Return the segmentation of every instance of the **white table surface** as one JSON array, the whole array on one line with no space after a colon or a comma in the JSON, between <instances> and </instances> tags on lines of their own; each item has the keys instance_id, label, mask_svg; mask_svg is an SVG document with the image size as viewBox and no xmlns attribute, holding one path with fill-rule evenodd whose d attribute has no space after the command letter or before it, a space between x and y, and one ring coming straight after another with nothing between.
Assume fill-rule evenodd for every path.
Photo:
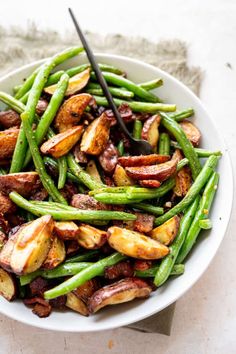
<instances>
[{"instance_id":1,"label":"white table surface","mask_svg":"<svg viewBox=\"0 0 236 354\"><path fill-rule=\"evenodd\" d=\"M189 45L189 64L201 66L205 73L201 93L201 98L209 112L216 121L228 145L234 166L236 157L236 117L235 113L236 93L236 48L235 44L236 32L236 0L174 0L147 0L143 1L113 0L86 1L42 0L38 1L26 0L12 0L1 1L1 26L19 25L26 26L30 20L44 27L50 27L62 32L72 28L66 9L69 4L77 12L84 28L102 33L120 33L128 35L140 35L153 40L176 38L186 41ZM157 334L144 334L125 329L120 329L94 334L73 334L50 332L26 326L0 315L0 354L79 353L101 354L112 353L116 354L147 353L203 354L208 353L231 354L236 353L236 238L234 230L236 226L235 205L228 231L218 253L207 271L193 288L178 301L174 318L172 333L170 337ZM225 64L231 63L231 69Z\"/></svg>"}]
</instances>

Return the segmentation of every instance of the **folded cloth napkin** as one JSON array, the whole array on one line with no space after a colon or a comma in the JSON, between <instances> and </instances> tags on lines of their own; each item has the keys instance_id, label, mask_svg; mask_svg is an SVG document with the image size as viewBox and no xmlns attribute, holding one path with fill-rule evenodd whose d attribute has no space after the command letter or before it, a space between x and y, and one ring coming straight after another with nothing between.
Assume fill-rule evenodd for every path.
<instances>
[{"instance_id":1,"label":"folded cloth napkin","mask_svg":"<svg viewBox=\"0 0 236 354\"><path fill-rule=\"evenodd\" d=\"M156 43L151 42L143 38L133 38L120 35L114 35L102 36L98 34L87 32L86 35L94 51L111 53L123 55L138 59L158 67L168 72L184 83L194 92L198 95L200 87L202 76L201 70L196 67L189 67L187 61L187 49L186 44L178 40L167 40ZM66 47L78 44L78 37L73 33L68 33L63 37L56 32L49 30L40 30L32 23L26 30L16 27L7 30L0 26L0 76L1 76L12 70L32 61L51 56ZM128 328L142 332L159 333L170 335L172 320L174 313L175 303L168 307L157 314L146 319L129 325Z\"/></svg>"}]
</instances>

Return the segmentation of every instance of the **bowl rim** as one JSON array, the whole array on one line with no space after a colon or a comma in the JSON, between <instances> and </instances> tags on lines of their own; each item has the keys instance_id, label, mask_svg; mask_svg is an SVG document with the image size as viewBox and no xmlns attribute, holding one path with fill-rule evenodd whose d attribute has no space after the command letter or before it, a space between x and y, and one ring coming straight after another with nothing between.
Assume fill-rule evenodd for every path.
<instances>
[{"instance_id":1,"label":"bowl rim","mask_svg":"<svg viewBox=\"0 0 236 354\"><path fill-rule=\"evenodd\" d=\"M116 59L143 66L149 69L156 70L162 75L182 88L201 108L219 135L220 143L224 150L224 159L226 159L231 174L228 177L228 189L232 191L230 199L229 212L226 216L225 226L222 232L222 236L219 240L213 251L212 251L208 260L197 276L180 292L157 310L153 307L151 311L148 311L139 315L137 313L135 320L130 320L124 316L122 322L119 318L119 324L116 324L115 321L111 324L103 326L89 330L83 330L83 328L72 328L72 326L68 328L63 328L55 327L49 322L42 321L36 324L29 319L25 318L20 318L20 316L13 313L10 314L0 306L0 313L1 313L10 318L18 321L27 325L49 330L68 332L72 333L95 332L113 329L129 325L129 324L137 322L156 314L176 301L186 293L200 278L205 272L214 258L227 231L231 217L234 198L234 188L233 169L230 154L225 141L217 125L207 112L205 106L199 98L184 84L170 74L159 68L140 60L120 55L96 52L94 56L102 56L105 60ZM44 58L22 66L8 73L0 78L0 82L10 79L23 71L41 64L49 58ZM79 57L86 57L85 53L81 53Z\"/></svg>"}]
</instances>

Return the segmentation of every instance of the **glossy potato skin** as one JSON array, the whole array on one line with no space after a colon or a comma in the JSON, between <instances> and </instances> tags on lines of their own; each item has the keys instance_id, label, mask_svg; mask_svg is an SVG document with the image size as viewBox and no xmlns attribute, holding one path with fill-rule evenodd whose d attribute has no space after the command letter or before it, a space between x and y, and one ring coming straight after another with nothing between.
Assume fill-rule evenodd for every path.
<instances>
[{"instance_id":1,"label":"glossy potato skin","mask_svg":"<svg viewBox=\"0 0 236 354\"><path fill-rule=\"evenodd\" d=\"M83 224L79 226L79 232L77 240L78 240L79 245L87 249L96 249L101 247L107 240L107 232L85 224Z\"/></svg>"},{"instance_id":2,"label":"glossy potato skin","mask_svg":"<svg viewBox=\"0 0 236 354\"><path fill-rule=\"evenodd\" d=\"M201 134L198 128L191 122L187 120L185 120L179 123L181 127L184 131L187 137L191 142L193 145L194 146L198 146L200 142L201 136Z\"/></svg>"},{"instance_id":3,"label":"glossy potato skin","mask_svg":"<svg viewBox=\"0 0 236 354\"><path fill-rule=\"evenodd\" d=\"M159 132L158 128L160 124L161 119L159 115L157 114L156 114L147 119L144 124L142 129L142 133L141 135L142 139L147 140L152 147L154 152L155 151L156 151L159 138Z\"/></svg>"},{"instance_id":4,"label":"glossy potato skin","mask_svg":"<svg viewBox=\"0 0 236 354\"><path fill-rule=\"evenodd\" d=\"M16 173L5 175L0 175L0 191L6 194L8 194L13 191L14 191L18 192L21 196L27 197L34 193L40 186L41 184L38 173L36 172L19 172L21 173Z\"/></svg>"},{"instance_id":5,"label":"glossy potato skin","mask_svg":"<svg viewBox=\"0 0 236 354\"><path fill-rule=\"evenodd\" d=\"M53 240L50 249L47 255L47 257L42 266L45 269L52 269L56 267L64 261L66 256L66 252L64 243L59 237L55 236L54 235Z\"/></svg>"},{"instance_id":6,"label":"glossy potato skin","mask_svg":"<svg viewBox=\"0 0 236 354\"><path fill-rule=\"evenodd\" d=\"M17 139L19 132L19 128L14 127L3 131L0 131L0 159L2 160L7 159L12 157L15 147Z\"/></svg>"},{"instance_id":7,"label":"glossy potato skin","mask_svg":"<svg viewBox=\"0 0 236 354\"><path fill-rule=\"evenodd\" d=\"M20 127L21 121L20 116L18 113L13 110L6 110L8 111L4 111L0 112L0 125L6 129L14 127Z\"/></svg>"},{"instance_id":8,"label":"glossy potato skin","mask_svg":"<svg viewBox=\"0 0 236 354\"><path fill-rule=\"evenodd\" d=\"M99 159L98 157L101 166L106 173L111 174L114 170L118 162L118 153L117 149L111 141L108 141L108 142L104 150L99 156Z\"/></svg>"},{"instance_id":9,"label":"glossy potato skin","mask_svg":"<svg viewBox=\"0 0 236 354\"><path fill-rule=\"evenodd\" d=\"M126 278L119 281L109 285L103 287L96 291L91 297L88 303L89 313L95 313L102 308L109 305L113 305L131 301L136 298L145 298L149 297L149 296L152 291L151 287L143 280L138 278Z\"/></svg>"},{"instance_id":10,"label":"glossy potato skin","mask_svg":"<svg viewBox=\"0 0 236 354\"><path fill-rule=\"evenodd\" d=\"M51 216L45 215L27 224L17 234L17 238L12 251L10 265L14 273L19 275L28 274L38 269L42 265L46 258L50 249L52 241L53 221Z\"/></svg>"},{"instance_id":11,"label":"glossy potato skin","mask_svg":"<svg viewBox=\"0 0 236 354\"><path fill-rule=\"evenodd\" d=\"M118 163L123 167L145 166L167 162L170 158L170 156L168 155L150 154L150 155L130 156L123 156L118 158Z\"/></svg>"},{"instance_id":12,"label":"glossy potato skin","mask_svg":"<svg viewBox=\"0 0 236 354\"><path fill-rule=\"evenodd\" d=\"M155 228L151 231L149 235L155 240L156 240L167 246L168 245L172 243L178 232L180 223L180 217L176 215L175 216L171 218L161 225Z\"/></svg>"},{"instance_id":13,"label":"glossy potato skin","mask_svg":"<svg viewBox=\"0 0 236 354\"><path fill-rule=\"evenodd\" d=\"M5 270L1 268L0 269L0 295L2 295L6 300L11 301L16 297L17 290L16 285L15 279L14 279L12 274L9 273Z\"/></svg>"},{"instance_id":14,"label":"glossy potato skin","mask_svg":"<svg viewBox=\"0 0 236 354\"><path fill-rule=\"evenodd\" d=\"M171 176L176 172L177 165L177 161L175 160L171 160L169 161L161 164L148 166L132 167L126 167L126 171L129 176L134 179L139 180L157 180L161 182L167 179Z\"/></svg>"},{"instance_id":15,"label":"glossy potato skin","mask_svg":"<svg viewBox=\"0 0 236 354\"><path fill-rule=\"evenodd\" d=\"M78 141L80 138L82 134L83 130L83 125L79 126L73 127L61 133L56 135L44 143L43 144L40 149L43 154L49 154L54 157L58 158L67 154Z\"/></svg>"},{"instance_id":16,"label":"glossy potato skin","mask_svg":"<svg viewBox=\"0 0 236 354\"><path fill-rule=\"evenodd\" d=\"M110 126L110 121L107 117L106 113L103 113L100 117L96 118L87 128L84 133L82 137L81 145L81 151L91 155L99 155L103 152L105 148L109 138Z\"/></svg>"},{"instance_id":17,"label":"glossy potato skin","mask_svg":"<svg viewBox=\"0 0 236 354\"><path fill-rule=\"evenodd\" d=\"M17 238L17 233L14 234L8 238L7 242L6 242L1 250L0 255L0 266L4 269L11 272L12 271L11 266L11 257Z\"/></svg>"},{"instance_id":18,"label":"glossy potato skin","mask_svg":"<svg viewBox=\"0 0 236 354\"><path fill-rule=\"evenodd\" d=\"M92 96L88 94L84 93L82 94L74 95L65 101L59 110L55 119L55 125L56 129L60 132L62 132L78 124L84 111L88 105L92 98Z\"/></svg>"},{"instance_id":19,"label":"glossy potato skin","mask_svg":"<svg viewBox=\"0 0 236 354\"><path fill-rule=\"evenodd\" d=\"M131 186L135 184L134 180L128 176L124 168L118 164L117 164L113 175L113 179L117 187L118 186Z\"/></svg>"},{"instance_id":20,"label":"glossy potato skin","mask_svg":"<svg viewBox=\"0 0 236 354\"><path fill-rule=\"evenodd\" d=\"M162 258L169 253L169 249L164 245L157 241L156 241L149 237L137 232L123 228L113 226L108 229L108 241L109 245L117 251L121 253L131 257L140 259L153 260Z\"/></svg>"},{"instance_id":21,"label":"glossy potato skin","mask_svg":"<svg viewBox=\"0 0 236 354\"><path fill-rule=\"evenodd\" d=\"M74 222L70 221L57 221L59 222L54 222L54 231L59 238L63 240L77 240L77 238L79 234L79 228Z\"/></svg>"},{"instance_id":22,"label":"glossy potato skin","mask_svg":"<svg viewBox=\"0 0 236 354\"><path fill-rule=\"evenodd\" d=\"M176 183L174 189L174 195L176 195L178 197L184 197L187 193L191 186L192 182L191 170L190 170L188 166L185 166L176 174L175 179Z\"/></svg>"}]
</instances>

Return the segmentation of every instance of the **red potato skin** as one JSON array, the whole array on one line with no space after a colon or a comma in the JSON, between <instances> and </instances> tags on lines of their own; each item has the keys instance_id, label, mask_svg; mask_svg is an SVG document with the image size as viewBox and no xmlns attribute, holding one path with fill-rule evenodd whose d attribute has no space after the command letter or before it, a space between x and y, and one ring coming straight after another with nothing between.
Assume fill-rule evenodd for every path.
<instances>
[{"instance_id":1,"label":"red potato skin","mask_svg":"<svg viewBox=\"0 0 236 354\"><path fill-rule=\"evenodd\" d=\"M157 114L152 116L146 120L143 126L141 137L143 139L148 141L151 145L153 149L156 149L159 136L158 128L160 124L161 119L159 115Z\"/></svg>"},{"instance_id":2,"label":"red potato skin","mask_svg":"<svg viewBox=\"0 0 236 354\"><path fill-rule=\"evenodd\" d=\"M90 298L88 304L88 308L90 313L94 313L104 307L108 305L121 303L132 300L135 298L147 298L150 294L152 290L150 286L147 283L147 282L138 278L126 278L121 280L110 285L104 287L96 291ZM131 294L133 296L126 296ZM125 296L127 297L125 300Z\"/></svg>"},{"instance_id":3,"label":"red potato skin","mask_svg":"<svg viewBox=\"0 0 236 354\"><path fill-rule=\"evenodd\" d=\"M157 180L142 180L140 182L139 180L139 184L143 187L150 188L159 188L161 184L161 182Z\"/></svg>"},{"instance_id":4,"label":"red potato skin","mask_svg":"<svg viewBox=\"0 0 236 354\"><path fill-rule=\"evenodd\" d=\"M0 178L0 191L6 194L8 194L13 191L17 192L24 197L28 197L36 191L41 185L41 184L38 173L34 172L23 172L21 173L16 173L5 175L1 175Z\"/></svg>"},{"instance_id":5,"label":"red potato skin","mask_svg":"<svg viewBox=\"0 0 236 354\"><path fill-rule=\"evenodd\" d=\"M16 206L11 200L8 196L4 195L1 191L0 194L0 213L3 214L8 213L12 213L16 211Z\"/></svg>"},{"instance_id":6,"label":"red potato skin","mask_svg":"<svg viewBox=\"0 0 236 354\"><path fill-rule=\"evenodd\" d=\"M123 261L112 266L108 267L105 268L104 278L111 280L118 279L126 277L132 277L134 273L134 269L129 260L125 261Z\"/></svg>"},{"instance_id":7,"label":"red potato skin","mask_svg":"<svg viewBox=\"0 0 236 354\"><path fill-rule=\"evenodd\" d=\"M16 112L13 110L6 110L8 111L4 111L0 112L0 125L6 129L8 129L14 127L20 127L21 122L20 115Z\"/></svg>"},{"instance_id":8,"label":"red potato skin","mask_svg":"<svg viewBox=\"0 0 236 354\"><path fill-rule=\"evenodd\" d=\"M198 146L200 142L201 138L201 134L198 128L191 122L187 120L183 120L185 121L180 122L180 125L183 130L185 133L187 137L191 142L193 145L194 146Z\"/></svg>"},{"instance_id":9,"label":"red potato skin","mask_svg":"<svg viewBox=\"0 0 236 354\"><path fill-rule=\"evenodd\" d=\"M162 164L156 165L147 166L133 167L126 167L126 171L128 175L129 176L134 179L139 180L157 180L161 182L167 179L171 176L176 172L177 162L176 160L172 160Z\"/></svg>"},{"instance_id":10,"label":"red potato skin","mask_svg":"<svg viewBox=\"0 0 236 354\"><path fill-rule=\"evenodd\" d=\"M108 173L108 174L112 174L118 162L118 151L117 149L111 141L108 141L108 142L104 150L100 155L98 159L99 159L100 164L104 171Z\"/></svg>"},{"instance_id":11,"label":"red potato skin","mask_svg":"<svg viewBox=\"0 0 236 354\"><path fill-rule=\"evenodd\" d=\"M48 105L48 101L46 100L41 98L38 102L36 108L36 114L40 116L44 115L43 114L46 110Z\"/></svg>"},{"instance_id":12,"label":"red potato skin","mask_svg":"<svg viewBox=\"0 0 236 354\"><path fill-rule=\"evenodd\" d=\"M131 156L127 156L119 157L118 159L118 163L123 167L128 167L145 166L163 163L168 161L170 158L170 156L168 155L151 154L149 155Z\"/></svg>"}]
</instances>

